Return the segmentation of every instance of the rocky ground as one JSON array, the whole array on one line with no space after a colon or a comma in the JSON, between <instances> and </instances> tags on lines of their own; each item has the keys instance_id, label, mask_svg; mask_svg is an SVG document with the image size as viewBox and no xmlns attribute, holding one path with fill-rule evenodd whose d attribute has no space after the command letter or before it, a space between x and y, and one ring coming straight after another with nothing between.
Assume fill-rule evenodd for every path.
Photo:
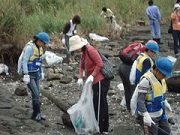
<instances>
[{"instance_id":1,"label":"rocky ground","mask_svg":"<svg viewBox=\"0 0 180 135\"><path fill-rule=\"evenodd\" d=\"M63 115L63 111L54 103L42 94L41 98L42 100L42 111L46 116L46 121L38 122L31 120L30 118L32 111L31 100L31 96L25 85L21 82L21 77L15 73L15 67L10 67L9 76L1 75L0 78L0 134L3 135L75 135L74 130L64 125L61 116ZM117 85L121 83L121 80L118 74L118 69L120 64L120 60L117 56L120 49L124 46L135 41L136 40L140 40L146 42L150 37L150 32L148 26L138 26L134 27L130 27L126 35L125 35L120 39L116 40L112 40L104 42L100 42L90 41L92 45L111 56L108 58L113 62L114 66L114 70L115 78L111 82L111 86L108 95L109 110L110 120L110 135L130 135L134 134L139 135L143 135L142 131L139 126L134 119L125 108L120 105L121 101L123 97L124 93L118 89ZM71 105L77 102L79 98L80 94L80 89L76 85L78 69L78 65L69 65L65 63L56 65L53 67L48 67L46 63L44 63L44 69L46 74L45 79L41 83L41 88L46 91L50 93L57 99L59 99L68 104ZM173 135L180 135L180 124L179 120L180 118L179 114L180 110L179 104L180 100L180 95L177 93L170 93L169 91L167 97L173 109L173 114L170 115L174 118L176 124L171 126ZM160 53L158 57L161 56L173 55L172 46L172 38L170 34L167 34L168 25L162 25L162 40L163 44L160 47ZM59 56L65 56L65 52L61 49L52 49L51 51L55 52ZM18 94L22 96L17 96L17 88L24 89L28 92ZM78 62L78 55L76 59Z\"/></svg>"}]
</instances>

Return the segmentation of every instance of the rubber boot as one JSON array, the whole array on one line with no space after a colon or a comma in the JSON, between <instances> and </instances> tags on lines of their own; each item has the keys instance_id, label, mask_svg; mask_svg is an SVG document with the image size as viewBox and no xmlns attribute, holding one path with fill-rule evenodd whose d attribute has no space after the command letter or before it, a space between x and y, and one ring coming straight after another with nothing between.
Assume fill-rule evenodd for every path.
<instances>
[{"instance_id":1,"label":"rubber boot","mask_svg":"<svg viewBox=\"0 0 180 135\"><path fill-rule=\"evenodd\" d=\"M152 39L157 42L157 39L155 38Z\"/></svg>"},{"instance_id":2,"label":"rubber boot","mask_svg":"<svg viewBox=\"0 0 180 135\"><path fill-rule=\"evenodd\" d=\"M159 44L163 44L164 43L160 42L160 39L155 39L158 41L155 41Z\"/></svg>"}]
</instances>

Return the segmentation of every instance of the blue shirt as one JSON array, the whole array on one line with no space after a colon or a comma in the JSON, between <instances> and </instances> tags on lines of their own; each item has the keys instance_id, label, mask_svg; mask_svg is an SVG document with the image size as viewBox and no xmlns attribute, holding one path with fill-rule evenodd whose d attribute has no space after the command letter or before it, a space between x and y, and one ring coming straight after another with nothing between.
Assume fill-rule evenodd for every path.
<instances>
[{"instance_id":1,"label":"blue shirt","mask_svg":"<svg viewBox=\"0 0 180 135\"><path fill-rule=\"evenodd\" d=\"M30 58L33 54L33 49L31 45L27 45L24 49L24 52L22 61L23 69L23 73L28 73L28 65L27 67L28 63L28 62Z\"/></svg>"},{"instance_id":2,"label":"blue shirt","mask_svg":"<svg viewBox=\"0 0 180 135\"><path fill-rule=\"evenodd\" d=\"M147 15L150 20L158 19L156 20L160 21L161 19L161 14L157 6L153 5L148 7L147 6L146 13Z\"/></svg>"}]
</instances>

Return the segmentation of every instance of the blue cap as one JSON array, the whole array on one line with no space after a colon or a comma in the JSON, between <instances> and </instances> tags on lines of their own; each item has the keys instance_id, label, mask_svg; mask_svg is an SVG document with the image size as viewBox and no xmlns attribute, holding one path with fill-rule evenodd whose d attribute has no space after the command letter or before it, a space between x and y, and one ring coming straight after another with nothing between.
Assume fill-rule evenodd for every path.
<instances>
[{"instance_id":1,"label":"blue cap","mask_svg":"<svg viewBox=\"0 0 180 135\"><path fill-rule=\"evenodd\" d=\"M158 53L159 51L159 47L156 41L152 40L150 40L146 43L146 47L149 51L150 50L155 53Z\"/></svg>"},{"instance_id":2,"label":"blue cap","mask_svg":"<svg viewBox=\"0 0 180 135\"><path fill-rule=\"evenodd\" d=\"M164 75L170 77L172 76L173 67L173 63L167 58L166 57L162 57L158 59L155 61L155 64L159 71Z\"/></svg>"},{"instance_id":3,"label":"blue cap","mask_svg":"<svg viewBox=\"0 0 180 135\"><path fill-rule=\"evenodd\" d=\"M49 35L48 34L44 32L41 32L39 33L35 36L46 44L49 44L50 40Z\"/></svg>"}]
</instances>

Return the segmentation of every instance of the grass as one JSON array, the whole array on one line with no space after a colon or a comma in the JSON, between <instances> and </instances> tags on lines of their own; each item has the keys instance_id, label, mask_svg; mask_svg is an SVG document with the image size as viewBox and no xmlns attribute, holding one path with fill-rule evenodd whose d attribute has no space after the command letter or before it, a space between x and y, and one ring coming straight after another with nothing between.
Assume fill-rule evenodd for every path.
<instances>
[{"instance_id":1,"label":"grass","mask_svg":"<svg viewBox=\"0 0 180 135\"><path fill-rule=\"evenodd\" d=\"M147 5L147 0L0 0L1 4L0 5L0 41L6 43L19 44L17 45L23 46L27 41L31 37L40 31L44 31L50 34L55 33L60 33L63 29L66 22L71 19L74 15L78 14L81 16L82 22L78 27L78 32L81 34L92 32L102 34L106 32L106 26L104 20L104 18L99 15L103 6L109 7L114 13L116 17L117 21L120 25L123 23L133 24L137 20L143 20L147 22L147 18L145 12ZM175 0L154 0L154 4L158 6L162 14L163 18L163 22L167 22L170 18L170 14L172 10Z\"/></svg>"}]
</instances>

